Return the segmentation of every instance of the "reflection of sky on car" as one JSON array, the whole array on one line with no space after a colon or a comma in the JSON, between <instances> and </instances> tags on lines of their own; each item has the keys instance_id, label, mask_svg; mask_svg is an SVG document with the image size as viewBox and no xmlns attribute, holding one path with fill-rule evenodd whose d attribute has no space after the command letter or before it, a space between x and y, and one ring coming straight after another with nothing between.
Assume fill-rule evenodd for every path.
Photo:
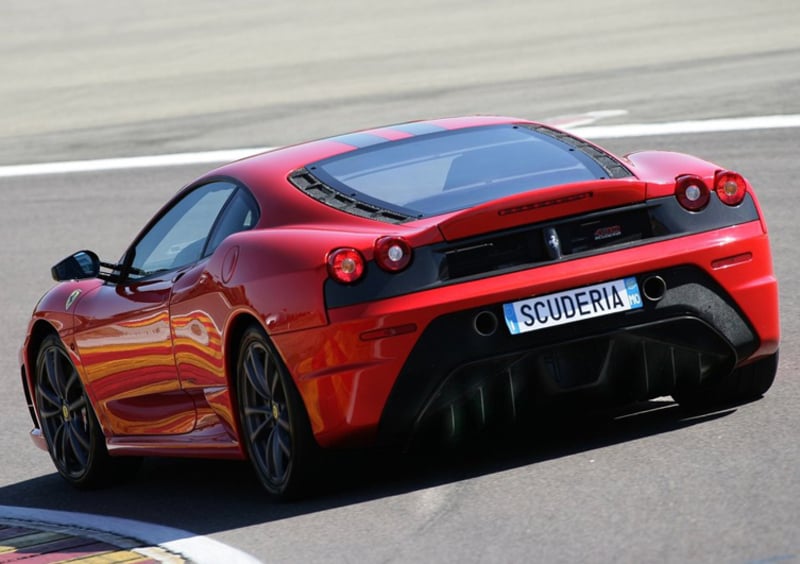
<instances>
[{"instance_id":1,"label":"reflection of sky on car","mask_svg":"<svg viewBox=\"0 0 800 564\"><path fill-rule=\"evenodd\" d=\"M604 173L595 162L587 163L586 154L553 138L527 128L502 126L444 133L397 143L377 145L319 163L311 170L321 170L349 189L395 206L401 206L429 216L482 203L489 200L533 189L602 177Z\"/></svg>"},{"instance_id":2,"label":"reflection of sky on car","mask_svg":"<svg viewBox=\"0 0 800 564\"><path fill-rule=\"evenodd\" d=\"M164 269L169 269L178 264L192 262L201 255L202 245L209 233L215 219L235 188L232 183L221 183L217 189L206 191L196 191L196 196L190 195L173 210L183 213L182 207L189 207L180 223L164 222L166 229L154 228L137 246L137 255L134 262L135 267L147 272L153 272ZM192 256L186 260L181 256L185 253Z\"/></svg>"}]
</instances>

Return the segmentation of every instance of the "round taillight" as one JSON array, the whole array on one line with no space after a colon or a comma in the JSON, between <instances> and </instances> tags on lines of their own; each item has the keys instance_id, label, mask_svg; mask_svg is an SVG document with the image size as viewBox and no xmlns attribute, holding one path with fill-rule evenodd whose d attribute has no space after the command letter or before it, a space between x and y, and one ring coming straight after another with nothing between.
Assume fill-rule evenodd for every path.
<instances>
[{"instance_id":1,"label":"round taillight","mask_svg":"<svg viewBox=\"0 0 800 564\"><path fill-rule=\"evenodd\" d=\"M354 283L363 276L365 267L365 262L363 257L358 250L351 248L339 248L330 252L327 257L327 267L329 275L338 282L346 284Z\"/></svg>"},{"instance_id":2,"label":"round taillight","mask_svg":"<svg viewBox=\"0 0 800 564\"><path fill-rule=\"evenodd\" d=\"M700 211L708 204L710 197L710 192L703 179L695 175L683 175L676 178L675 195L682 207L690 211Z\"/></svg>"},{"instance_id":3,"label":"round taillight","mask_svg":"<svg viewBox=\"0 0 800 564\"><path fill-rule=\"evenodd\" d=\"M410 262L412 255L412 249L404 238L392 236L386 236L377 240L375 244L375 262L383 269L390 272L397 272L402 270L407 267Z\"/></svg>"},{"instance_id":4,"label":"round taillight","mask_svg":"<svg viewBox=\"0 0 800 564\"><path fill-rule=\"evenodd\" d=\"M721 171L716 174L715 181L715 189L718 196L722 202L730 206L736 206L742 202L746 194L746 183L743 177L737 173L728 171Z\"/></svg>"}]
</instances>

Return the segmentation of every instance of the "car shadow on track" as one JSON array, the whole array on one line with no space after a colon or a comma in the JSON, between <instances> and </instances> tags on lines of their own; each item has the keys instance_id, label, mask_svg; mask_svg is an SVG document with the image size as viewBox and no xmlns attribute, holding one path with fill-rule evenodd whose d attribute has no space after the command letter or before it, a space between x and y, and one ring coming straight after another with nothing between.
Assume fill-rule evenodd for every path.
<instances>
[{"instance_id":1,"label":"car shadow on track","mask_svg":"<svg viewBox=\"0 0 800 564\"><path fill-rule=\"evenodd\" d=\"M676 431L735 413L736 407L701 412L685 410L666 398L641 403L613 412L548 416L520 425L474 434L452 445L430 444L406 452L369 450L341 452L326 458L325 479L308 499L291 502L276 502L267 497L247 462L185 459L146 459L136 479L108 489L84 492L72 489L55 473L0 488L1 504L105 515L150 522L204 535L302 515L401 494L556 459L638 439Z\"/></svg>"}]
</instances>

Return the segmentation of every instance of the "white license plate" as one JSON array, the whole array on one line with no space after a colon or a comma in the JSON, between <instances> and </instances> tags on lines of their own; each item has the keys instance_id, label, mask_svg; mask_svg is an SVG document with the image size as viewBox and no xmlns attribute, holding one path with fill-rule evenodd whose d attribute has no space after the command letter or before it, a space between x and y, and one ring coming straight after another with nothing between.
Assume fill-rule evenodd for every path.
<instances>
[{"instance_id":1,"label":"white license plate","mask_svg":"<svg viewBox=\"0 0 800 564\"><path fill-rule=\"evenodd\" d=\"M518 334L612 314L643 307L641 297L635 276L622 279L565 291L526 299L504 305L504 318L511 334Z\"/></svg>"}]
</instances>

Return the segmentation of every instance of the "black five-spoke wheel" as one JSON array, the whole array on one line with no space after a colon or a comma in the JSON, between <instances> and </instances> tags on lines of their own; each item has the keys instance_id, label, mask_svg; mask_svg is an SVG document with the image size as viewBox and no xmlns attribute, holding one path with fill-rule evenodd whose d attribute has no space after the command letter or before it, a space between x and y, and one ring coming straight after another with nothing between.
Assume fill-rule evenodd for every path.
<instances>
[{"instance_id":1,"label":"black five-spoke wheel","mask_svg":"<svg viewBox=\"0 0 800 564\"><path fill-rule=\"evenodd\" d=\"M36 360L36 398L42 430L51 456L59 473L69 482L76 486L85 488L97 486L105 479L104 472L108 463L108 457L101 430L85 392L78 373L61 341L56 336L49 336L42 343Z\"/></svg>"},{"instance_id":2,"label":"black five-spoke wheel","mask_svg":"<svg viewBox=\"0 0 800 564\"><path fill-rule=\"evenodd\" d=\"M262 483L269 493L279 497L294 497L300 493L300 485L308 468L308 458L312 448L307 417L298 394L285 367L260 328L252 327L246 331L243 337L237 367L237 388L242 436L251 460Z\"/></svg>"}]
</instances>

